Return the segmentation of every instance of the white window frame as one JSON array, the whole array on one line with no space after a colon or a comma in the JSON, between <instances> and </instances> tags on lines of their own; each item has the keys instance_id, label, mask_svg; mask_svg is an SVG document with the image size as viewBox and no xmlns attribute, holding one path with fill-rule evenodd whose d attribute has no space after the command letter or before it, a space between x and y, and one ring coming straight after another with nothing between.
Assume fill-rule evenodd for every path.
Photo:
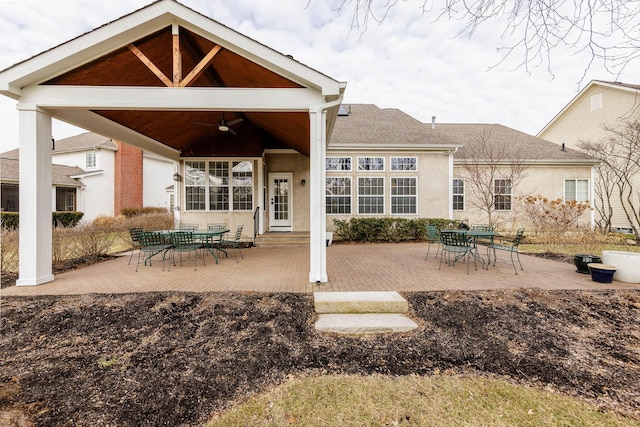
<instances>
[{"instance_id":1,"label":"white window frame","mask_svg":"<svg viewBox=\"0 0 640 427\"><path fill-rule=\"evenodd\" d=\"M590 184L589 179L585 178L568 178L564 180L564 185L563 190L564 194L563 197L565 202L570 201L575 201L579 203L586 203L589 201L590 189ZM575 198L571 199L567 197L567 183L573 182ZM582 182L586 183L586 189L584 189L584 196L586 197L582 201L578 193L578 182Z\"/></svg>"},{"instance_id":2,"label":"white window frame","mask_svg":"<svg viewBox=\"0 0 640 427\"><path fill-rule=\"evenodd\" d=\"M418 211L418 181L416 176L390 176L390 207L391 215L417 215ZM413 180L413 187L401 187L404 188L413 188L414 191L413 194L394 194L394 189L401 188L396 185L394 187L394 180ZM407 200L413 199L414 202L413 206L414 208L414 212L394 212L395 208L400 207L394 203L394 198L397 201L402 199Z\"/></svg>"},{"instance_id":3,"label":"white window frame","mask_svg":"<svg viewBox=\"0 0 640 427\"><path fill-rule=\"evenodd\" d=\"M368 172L366 173L375 172L385 172L385 157L381 156L363 156L361 157L357 157L357 170L361 172ZM377 166L381 164L381 169L371 169L372 166ZM376 158L376 162L371 161ZM368 169L364 167L370 167Z\"/></svg>"},{"instance_id":4,"label":"white window frame","mask_svg":"<svg viewBox=\"0 0 640 427\"><path fill-rule=\"evenodd\" d=\"M325 171L334 171L341 172L352 171L352 156L327 156L325 162Z\"/></svg>"},{"instance_id":5,"label":"white window frame","mask_svg":"<svg viewBox=\"0 0 640 427\"><path fill-rule=\"evenodd\" d=\"M457 211L464 211L466 206L465 204L466 200L465 193L465 183L464 179L460 178L455 178L453 179L452 188L452 210ZM462 209L457 209L456 206L456 202L455 200L456 196L461 197L462 199ZM456 193L456 185L455 181L461 181L462 193Z\"/></svg>"},{"instance_id":6,"label":"white window frame","mask_svg":"<svg viewBox=\"0 0 640 427\"><path fill-rule=\"evenodd\" d=\"M97 150L93 150L91 151L87 151L85 154L85 160L86 170L97 170L98 168L98 154Z\"/></svg>"},{"instance_id":7,"label":"white window frame","mask_svg":"<svg viewBox=\"0 0 640 427\"><path fill-rule=\"evenodd\" d=\"M390 171L397 172L418 172L418 158L414 156L404 156L402 157L398 156L391 156L390 159ZM400 159L407 160L413 160L413 169L398 169L398 162ZM396 163L394 168L394 159ZM408 164L411 166L411 163Z\"/></svg>"},{"instance_id":8,"label":"white window frame","mask_svg":"<svg viewBox=\"0 0 640 427\"><path fill-rule=\"evenodd\" d=\"M512 179L508 178L496 178L493 182L493 186L494 194L493 192L494 204L494 211L511 211L513 208L513 186ZM497 181L508 181L508 188L509 192L505 192L499 193L496 192L496 187ZM498 208L499 202L496 200L499 197L503 197L508 198L508 202L509 206L508 209ZM505 201L500 203L506 203ZM505 184L505 189L507 186Z\"/></svg>"},{"instance_id":9,"label":"white window frame","mask_svg":"<svg viewBox=\"0 0 640 427\"><path fill-rule=\"evenodd\" d=\"M184 161L184 201L183 205L185 211L194 212L252 212L255 205L255 167L253 159L193 159ZM227 170L228 176L223 181L221 185L214 185L212 178L209 174L211 163L226 162L228 166ZM222 209L214 209L211 205L211 189L216 187L223 188L228 188L227 199ZM236 174L232 168L245 161L251 163L251 185L242 184L244 180L242 174ZM187 167L197 163L204 163L204 168L202 171L202 177L199 177L190 184L192 180L187 172ZM190 188L198 188L203 199L189 202L187 199ZM249 187L251 192L247 193L250 197L250 202L241 200L240 191ZM237 209L238 203L250 203L250 208L242 209ZM201 208L194 209L189 207L196 203L205 207Z\"/></svg>"},{"instance_id":10,"label":"white window frame","mask_svg":"<svg viewBox=\"0 0 640 427\"><path fill-rule=\"evenodd\" d=\"M353 208L353 178L350 176L331 176L326 178L325 192L326 204L326 215L351 215ZM339 188L348 189L348 194L330 194L329 189L334 187L330 185L331 180L341 180L348 181L348 185ZM330 199L334 199L336 198L348 198L349 203L339 204L335 205L330 203ZM331 212L330 210L334 207L340 208L341 207L348 207L348 212Z\"/></svg>"},{"instance_id":11,"label":"white window frame","mask_svg":"<svg viewBox=\"0 0 640 427\"><path fill-rule=\"evenodd\" d=\"M358 214L361 215L384 215L385 211L385 178L381 176L363 176L357 178L357 192ZM382 185L378 185L374 188L382 189L382 194L361 194L361 186L360 184L361 180L381 180ZM363 212L363 206L360 201L368 197L380 199L382 202L382 212ZM378 203L374 206L380 206Z\"/></svg>"}]
</instances>

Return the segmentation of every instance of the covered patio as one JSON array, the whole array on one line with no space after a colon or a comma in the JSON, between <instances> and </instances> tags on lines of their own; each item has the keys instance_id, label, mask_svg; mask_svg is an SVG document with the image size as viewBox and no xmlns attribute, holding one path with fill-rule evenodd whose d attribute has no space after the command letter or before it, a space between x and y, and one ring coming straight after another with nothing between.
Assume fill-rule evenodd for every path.
<instances>
[{"instance_id":1,"label":"covered patio","mask_svg":"<svg viewBox=\"0 0 640 427\"><path fill-rule=\"evenodd\" d=\"M59 295L102 293L131 293L176 291L183 292L279 292L308 293L319 291L387 291L410 292L499 289L539 288L547 290L570 289L597 290L620 289L640 289L640 285L617 282L606 284L593 282L590 276L576 273L574 265L525 255L521 256L524 269L516 276L510 263L499 263L487 270L471 268L470 274L466 275L466 265L459 263L452 267L443 264L438 271L439 258L431 257L425 261L426 243L390 243L386 244L335 244L327 248L329 283L317 284L308 282L309 257L307 251L300 248L252 248L243 250L244 259L222 259L217 266L209 255L206 266L199 266L196 272L190 262L163 272L160 260L135 272L135 255L132 264L128 265L129 255L58 275L55 281L35 287L11 287L2 290L2 296Z\"/></svg>"}]
</instances>

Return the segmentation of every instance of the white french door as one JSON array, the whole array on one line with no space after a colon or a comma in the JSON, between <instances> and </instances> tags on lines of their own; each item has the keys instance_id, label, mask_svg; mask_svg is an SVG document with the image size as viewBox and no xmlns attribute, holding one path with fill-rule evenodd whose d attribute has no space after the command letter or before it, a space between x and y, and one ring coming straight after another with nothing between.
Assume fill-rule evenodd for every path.
<instances>
[{"instance_id":1,"label":"white french door","mask_svg":"<svg viewBox=\"0 0 640 427\"><path fill-rule=\"evenodd\" d=\"M269 173L269 231L292 231L292 173Z\"/></svg>"}]
</instances>

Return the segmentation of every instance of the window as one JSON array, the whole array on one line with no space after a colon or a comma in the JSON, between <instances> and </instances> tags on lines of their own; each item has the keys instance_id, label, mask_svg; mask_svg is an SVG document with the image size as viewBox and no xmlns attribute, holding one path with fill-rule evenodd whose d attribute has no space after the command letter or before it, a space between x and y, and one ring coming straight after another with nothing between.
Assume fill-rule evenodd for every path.
<instances>
[{"instance_id":1,"label":"window","mask_svg":"<svg viewBox=\"0 0 640 427\"><path fill-rule=\"evenodd\" d=\"M97 168L97 155L96 151L90 151L86 153L86 169L88 170Z\"/></svg>"},{"instance_id":2,"label":"window","mask_svg":"<svg viewBox=\"0 0 640 427\"><path fill-rule=\"evenodd\" d=\"M390 162L391 160L391 171L417 171L417 157L391 157Z\"/></svg>"},{"instance_id":3,"label":"window","mask_svg":"<svg viewBox=\"0 0 640 427\"><path fill-rule=\"evenodd\" d=\"M582 203L589 201L589 183L588 179L565 179L564 185L565 197L564 196L565 201L576 201Z\"/></svg>"},{"instance_id":4,"label":"window","mask_svg":"<svg viewBox=\"0 0 640 427\"><path fill-rule=\"evenodd\" d=\"M229 210L229 163L225 161L214 161L209 163L209 210L215 211L218 210Z\"/></svg>"},{"instance_id":5,"label":"window","mask_svg":"<svg viewBox=\"0 0 640 427\"><path fill-rule=\"evenodd\" d=\"M249 161L236 161L232 163L233 206L233 210L253 210L253 162Z\"/></svg>"},{"instance_id":6,"label":"window","mask_svg":"<svg viewBox=\"0 0 640 427\"><path fill-rule=\"evenodd\" d=\"M391 214L417 214L417 202L416 181L416 177L403 177L401 178L391 177Z\"/></svg>"},{"instance_id":7,"label":"window","mask_svg":"<svg viewBox=\"0 0 640 427\"><path fill-rule=\"evenodd\" d=\"M231 210L253 210L253 161L185 161L185 210L194 210L226 211Z\"/></svg>"},{"instance_id":8,"label":"window","mask_svg":"<svg viewBox=\"0 0 640 427\"><path fill-rule=\"evenodd\" d=\"M185 210L205 210L206 206L205 190L206 186L205 175L205 161L187 161L185 164Z\"/></svg>"},{"instance_id":9,"label":"window","mask_svg":"<svg viewBox=\"0 0 640 427\"><path fill-rule=\"evenodd\" d=\"M74 188L56 187L56 211L76 211L76 189Z\"/></svg>"},{"instance_id":10,"label":"window","mask_svg":"<svg viewBox=\"0 0 640 427\"><path fill-rule=\"evenodd\" d=\"M384 171L384 157L358 157L358 171Z\"/></svg>"},{"instance_id":11,"label":"window","mask_svg":"<svg viewBox=\"0 0 640 427\"><path fill-rule=\"evenodd\" d=\"M494 204L495 210L511 210L512 193L511 183L511 179L494 179Z\"/></svg>"},{"instance_id":12,"label":"window","mask_svg":"<svg viewBox=\"0 0 640 427\"><path fill-rule=\"evenodd\" d=\"M452 202L453 210L464 210L464 180L460 179L453 179L453 200Z\"/></svg>"},{"instance_id":13,"label":"window","mask_svg":"<svg viewBox=\"0 0 640 427\"><path fill-rule=\"evenodd\" d=\"M326 179L326 214L351 214L351 178L347 177L332 177Z\"/></svg>"},{"instance_id":14,"label":"window","mask_svg":"<svg viewBox=\"0 0 640 427\"><path fill-rule=\"evenodd\" d=\"M384 178L375 178L367 177L365 178L358 178L358 214L384 214Z\"/></svg>"},{"instance_id":15,"label":"window","mask_svg":"<svg viewBox=\"0 0 640 427\"><path fill-rule=\"evenodd\" d=\"M326 171L352 171L351 162L351 157L326 157Z\"/></svg>"}]
</instances>

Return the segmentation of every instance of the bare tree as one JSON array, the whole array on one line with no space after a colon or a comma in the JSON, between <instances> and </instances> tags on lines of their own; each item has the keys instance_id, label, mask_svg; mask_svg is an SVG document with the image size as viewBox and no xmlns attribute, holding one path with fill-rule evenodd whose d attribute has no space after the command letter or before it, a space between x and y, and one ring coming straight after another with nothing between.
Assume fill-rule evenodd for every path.
<instances>
[{"instance_id":1,"label":"bare tree","mask_svg":"<svg viewBox=\"0 0 640 427\"><path fill-rule=\"evenodd\" d=\"M584 141L578 144L582 150L601 161L601 165L598 169L597 188L605 191L598 202L605 213L612 212L612 203L614 199L619 202L637 240L640 241L640 119L636 118L629 121L619 129L605 126L605 130L609 132L609 136L599 141ZM612 220L609 216L609 225Z\"/></svg>"},{"instance_id":2,"label":"bare tree","mask_svg":"<svg viewBox=\"0 0 640 427\"><path fill-rule=\"evenodd\" d=\"M496 209L501 204L507 203L512 206L516 198L511 194L526 175L527 166L520 151L504 143L492 141L490 132L483 132L476 141L472 141L465 145L456 155L456 164L462 168L458 176L464 179L465 184L466 202L485 214L490 225L500 225L510 219L504 216L509 210L503 211ZM496 191L496 182L502 182L508 187L503 189L505 194L500 195L501 191ZM509 200L504 199L509 196Z\"/></svg>"},{"instance_id":3,"label":"bare tree","mask_svg":"<svg viewBox=\"0 0 640 427\"><path fill-rule=\"evenodd\" d=\"M417 11L427 17L431 16L434 21L445 19L460 19L463 23L463 28L458 35L462 37L471 37L481 25L503 25L502 39L514 39L498 49L504 52L503 61L514 54L523 57L519 66L529 70L530 66L546 65L548 71L552 74L551 55L554 49L560 46L568 48L575 53L588 52L591 59L584 70L585 74L594 62L601 62L608 72L621 72L626 64L640 57L640 21L637 17L640 11L640 2L624 0L470 0L415 0ZM339 0L338 11L352 13L352 28L364 32L372 22L381 23L387 18L392 8L397 5L398 0Z\"/></svg>"}]
</instances>

